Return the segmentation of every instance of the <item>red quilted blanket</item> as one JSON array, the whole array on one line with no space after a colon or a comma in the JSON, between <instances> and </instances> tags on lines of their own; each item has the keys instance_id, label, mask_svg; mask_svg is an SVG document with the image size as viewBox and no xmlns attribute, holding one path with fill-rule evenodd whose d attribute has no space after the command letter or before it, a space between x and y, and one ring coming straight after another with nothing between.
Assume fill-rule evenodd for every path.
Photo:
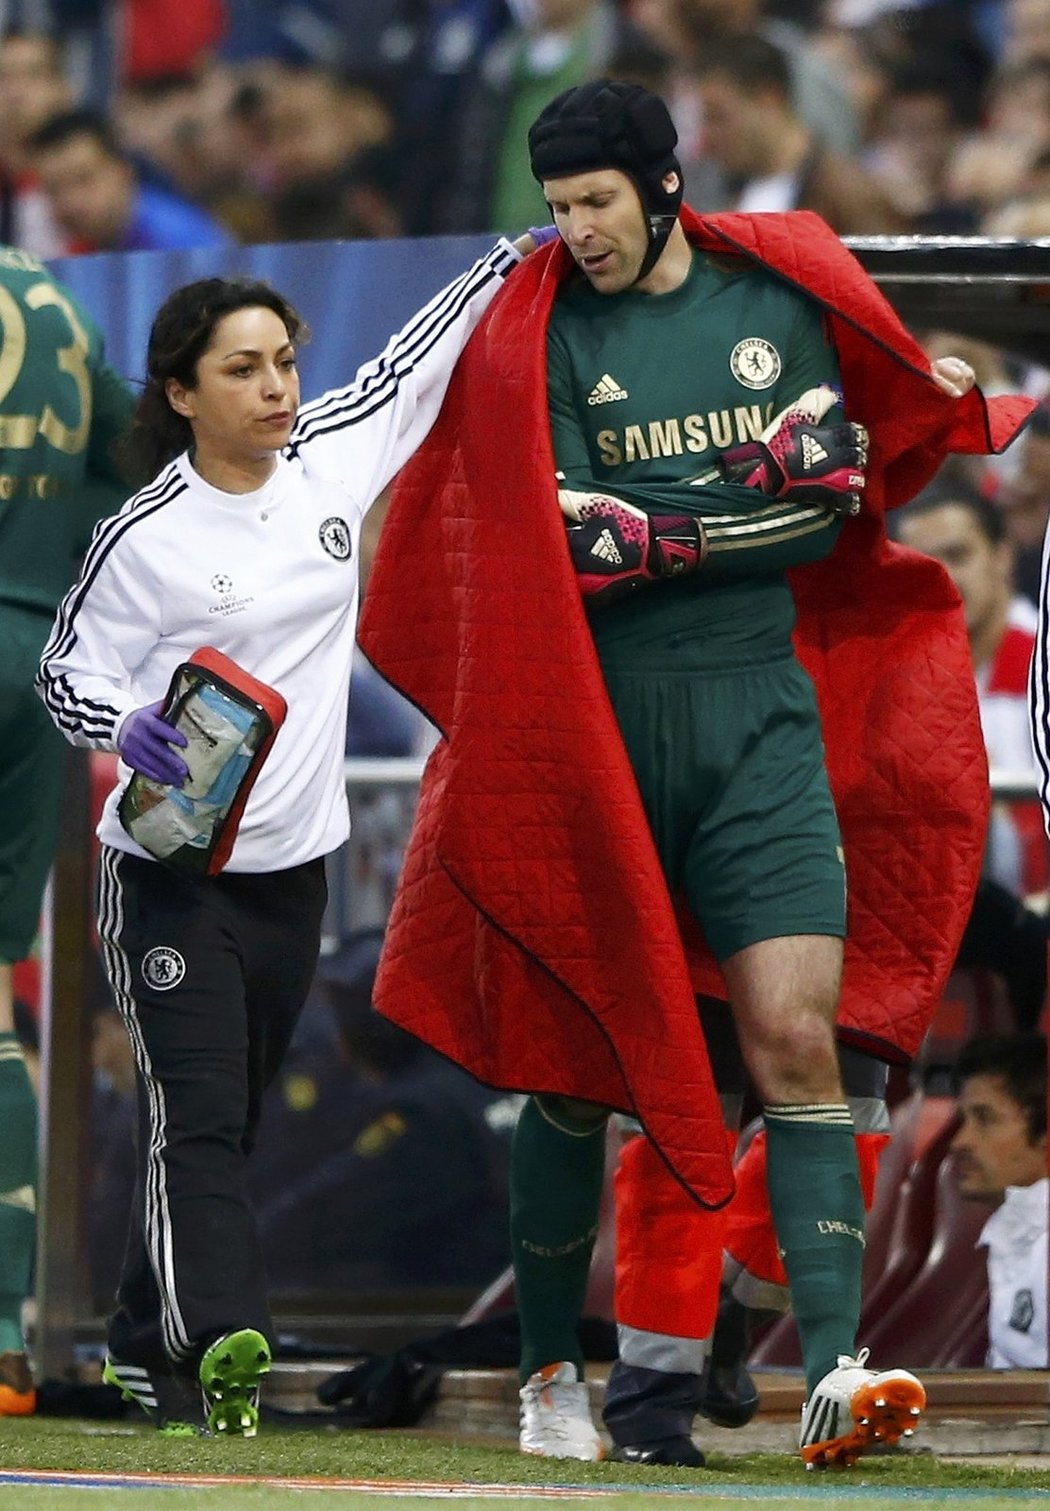
<instances>
[{"instance_id":1,"label":"red quilted blanket","mask_svg":"<svg viewBox=\"0 0 1050 1511\"><path fill-rule=\"evenodd\" d=\"M372 662L427 713L445 735L429 760L375 990L379 1010L494 1085L587 1097L637 1114L672 1171L705 1205L723 1204L733 1189L721 1119L694 1004L694 985L719 993L721 975L696 938L683 941L604 686L566 551L545 408L545 328L557 284L572 264L558 242L517 269L470 342L431 437L401 474L370 581L359 637ZM954 957L978 872L988 803L986 766L965 634L955 592L937 564L886 543L881 511L907 499L930 477L947 451L1001 450L1032 408L1025 400L948 399L930 381L924 356L859 265L820 220L811 214L699 217L685 211L686 231L703 247L757 259L824 302L841 361L847 410L872 432L866 514L848 524L830 561L795 574L799 652L817 682L851 888L842 1030L900 1059L913 1053Z\"/></svg>"}]
</instances>

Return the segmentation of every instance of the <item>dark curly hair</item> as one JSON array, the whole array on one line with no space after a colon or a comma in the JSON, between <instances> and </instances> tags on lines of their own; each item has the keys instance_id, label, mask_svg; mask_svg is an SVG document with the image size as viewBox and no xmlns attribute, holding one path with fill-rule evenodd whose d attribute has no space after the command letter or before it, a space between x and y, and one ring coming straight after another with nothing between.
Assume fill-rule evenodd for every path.
<instances>
[{"instance_id":1,"label":"dark curly hair","mask_svg":"<svg viewBox=\"0 0 1050 1511\"><path fill-rule=\"evenodd\" d=\"M968 1041L960 1049L955 1068L956 1080L958 1084L975 1075L999 1077L1009 1095L1024 1112L1030 1142L1035 1143L1047 1132L1047 1048L1045 1036L1037 1032L982 1036Z\"/></svg>"},{"instance_id":2,"label":"dark curly hair","mask_svg":"<svg viewBox=\"0 0 1050 1511\"><path fill-rule=\"evenodd\" d=\"M284 323L290 342L299 346L308 336L307 328L290 302L265 282L245 279L206 278L175 290L160 308L152 324L147 349L147 377L136 406L129 432L121 447L121 459L132 482L139 487L152 480L165 465L192 445L192 431L188 420L172 409L165 390L170 378L187 388L195 387L197 362L211 341L216 325L227 315L244 308L263 307L272 310Z\"/></svg>"}]
</instances>

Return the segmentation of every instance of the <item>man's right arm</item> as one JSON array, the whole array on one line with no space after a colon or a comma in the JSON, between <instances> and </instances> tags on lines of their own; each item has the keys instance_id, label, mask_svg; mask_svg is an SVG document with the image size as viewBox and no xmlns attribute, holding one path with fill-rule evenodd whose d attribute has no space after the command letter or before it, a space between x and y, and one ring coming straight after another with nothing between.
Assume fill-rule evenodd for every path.
<instances>
[{"instance_id":1,"label":"man's right arm","mask_svg":"<svg viewBox=\"0 0 1050 1511\"><path fill-rule=\"evenodd\" d=\"M704 580L714 583L777 573L827 556L837 540L843 517L823 505L787 499L770 499L756 490L727 485L698 490L682 483L617 489L615 494L592 483L591 488L559 489L559 502L566 519L569 549L580 589L590 607L608 603L659 582L701 571Z\"/></svg>"},{"instance_id":2,"label":"man's right arm","mask_svg":"<svg viewBox=\"0 0 1050 1511\"><path fill-rule=\"evenodd\" d=\"M131 488L122 473L115 451L116 445L127 433L131 425L135 401L133 393L127 384L104 359L100 334L95 336L97 344L90 366L91 392L91 418L82 488L78 491L74 550L79 558L85 554L95 526L99 520L116 513L128 496Z\"/></svg>"},{"instance_id":3,"label":"man's right arm","mask_svg":"<svg viewBox=\"0 0 1050 1511\"><path fill-rule=\"evenodd\" d=\"M92 417L87 460L88 472L92 479L122 492L121 503L127 497L128 488L114 452L115 444L124 437L131 426L135 402L135 398L129 386L108 363L100 352L91 372L92 402Z\"/></svg>"}]
</instances>

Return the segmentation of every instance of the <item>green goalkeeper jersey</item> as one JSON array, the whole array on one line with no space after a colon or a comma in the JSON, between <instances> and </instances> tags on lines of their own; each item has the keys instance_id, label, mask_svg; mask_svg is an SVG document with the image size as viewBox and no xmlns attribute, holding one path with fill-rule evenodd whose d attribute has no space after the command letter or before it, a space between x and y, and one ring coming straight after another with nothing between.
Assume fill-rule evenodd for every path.
<instances>
[{"instance_id":1,"label":"green goalkeeper jersey","mask_svg":"<svg viewBox=\"0 0 1050 1511\"><path fill-rule=\"evenodd\" d=\"M759 436L772 416L819 383L838 388L840 370L817 303L767 272L741 260L716 261L695 250L689 275L679 288L667 294L598 294L583 277L575 277L558 293L548 335L549 404L556 465L570 487L607 489L646 507L677 513L684 506L704 518L712 546L707 564L699 573L653 587L591 613L592 630L603 662L715 667L766 661L789 652L795 613L785 567L828 554L841 524L830 512L724 485L689 488L722 452Z\"/></svg>"},{"instance_id":2,"label":"green goalkeeper jersey","mask_svg":"<svg viewBox=\"0 0 1050 1511\"><path fill-rule=\"evenodd\" d=\"M0 246L0 604L39 612L50 617L69 586L97 519L117 509L128 494L111 455L112 443L129 425L133 401L126 384L104 360L101 334L70 293L36 259L12 247Z\"/></svg>"}]
</instances>

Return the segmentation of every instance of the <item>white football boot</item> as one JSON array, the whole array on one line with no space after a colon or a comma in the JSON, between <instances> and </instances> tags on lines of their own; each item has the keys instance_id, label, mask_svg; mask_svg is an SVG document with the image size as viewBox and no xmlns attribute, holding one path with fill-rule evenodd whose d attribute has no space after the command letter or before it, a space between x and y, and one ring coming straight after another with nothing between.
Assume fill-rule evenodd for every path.
<instances>
[{"instance_id":1,"label":"white football boot","mask_svg":"<svg viewBox=\"0 0 1050 1511\"><path fill-rule=\"evenodd\" d=\"M519 1445L523 1453L546 1457L597 1462L605 1458L605 1449L592 1418L586 1385L578 1379L577 1367L572 1362L565 1361L551 1364L532 1374L520 1390Z\"/></svg>"},{"instance_id":2,"label":"white football boot","mask_svg":"<svg viewBox=\"0 0 1050 1511\"><path fill-rule=\"evenodd\" d=\"M863 1348L855 1359L841 1354L837 1367L825 1375L801 1410L800 1453L808 1469L831 1466L847 1467L877 1444L893 1445L913 1433L927 1400L922 1384L912 1373L901 1369L876 1372L865 1368L869 1350Z\"/></svg>"}]
</instances>

